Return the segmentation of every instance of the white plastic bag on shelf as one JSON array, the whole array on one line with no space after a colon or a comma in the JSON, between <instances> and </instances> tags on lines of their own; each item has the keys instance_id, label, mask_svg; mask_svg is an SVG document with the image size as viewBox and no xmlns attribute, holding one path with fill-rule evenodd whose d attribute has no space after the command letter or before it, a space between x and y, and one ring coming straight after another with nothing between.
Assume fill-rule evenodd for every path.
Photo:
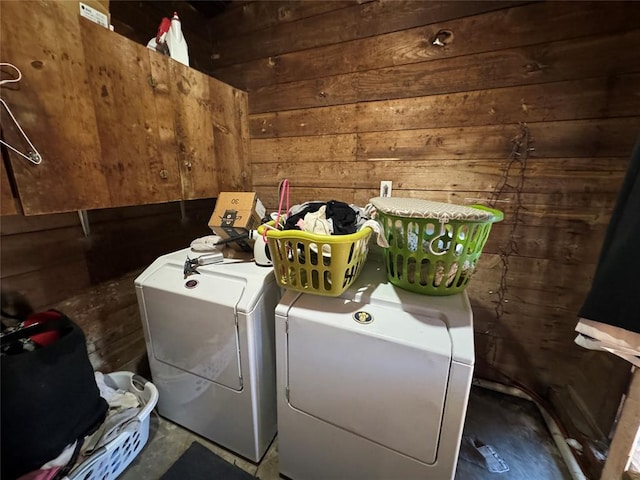
<instances>
[{"instance_id":1,"label":"white plastic bag on shelf","mask_svg":"<svg viewBox=\"0 0 640 480\"><path fill-rule=\"evenodd\" d=\"M188 66L189 66L188 46L182 32L180 19L175 11L173 17L171 20L171 26L166 37L166 42L169 48L170 56L174 59Z\"/></svg>"},{"instance_id":2,"label":"white plastic bag on shelf","mask_svg":"<svg viewBox=\"0 0 640 480\"><path fill-rule=\"evenodd\" d=\"M166 38L171 26L171 22L168 18L164 17L159 25L157 35L148 42L147 47L148 48L157 52L169 56L169 50L166 42Z\"/></svg>"}]
</instances>

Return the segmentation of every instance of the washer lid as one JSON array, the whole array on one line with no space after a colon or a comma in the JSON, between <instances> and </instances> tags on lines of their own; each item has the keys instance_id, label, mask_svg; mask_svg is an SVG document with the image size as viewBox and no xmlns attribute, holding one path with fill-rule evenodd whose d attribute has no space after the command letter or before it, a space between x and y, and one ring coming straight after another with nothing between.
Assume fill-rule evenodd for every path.
<instances>
[{"instance_id":1,"label":"washer lid","mask_svg":"<svg viewBox=\"0 0 640 480\"><path fill-rule=\"evenodd\" d=\"M238 334L236 320L236 307L245 290L246 282L236 277L221 275L210 270L202 269L200 275L191 275L185 280L181 266L173 263L165 263L147 276L144 282L140 287L152 350L151 354L159 361L235 390L242 390L242 385Z\"/></svg>"},{"instance_id":2,"label":"washer lid","mask_svg":"<svg viewBox=\"0 0 640 480\"><path fill-rule=\"evenodd\" d=\"M425 463L434 463L436 459L451 360L451 342L446 325L441 320L406 312L399 308L355 302L346 299L301 295L290 310L288 320L287 355L288 395L291 406L326 422Z\"/></svg>"}]
</instances>

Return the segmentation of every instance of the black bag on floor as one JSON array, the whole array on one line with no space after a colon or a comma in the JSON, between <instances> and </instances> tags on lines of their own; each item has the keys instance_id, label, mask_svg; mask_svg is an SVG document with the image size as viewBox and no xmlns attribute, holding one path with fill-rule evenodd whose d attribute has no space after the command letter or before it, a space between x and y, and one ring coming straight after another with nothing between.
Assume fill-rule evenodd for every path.
<instances>
[{"instance_id":1,"label":"black bag on floor","mask_svg":"<svg viewBox=\"0 0 640 480\"><path fill-rule=\"evenodd\" d=\"M47 462L57 457L68 445L92 432L104 421L108 407L107 403L100 395L88 356L84 334L78 326L62 313L53 310L29 316L28 321L34 324L2 336L1 383L1 469L2 479L10 480L37 469ZM21 345L27 337L44 345L31 351L22 350Z\"/></svg>"}]
</instances>

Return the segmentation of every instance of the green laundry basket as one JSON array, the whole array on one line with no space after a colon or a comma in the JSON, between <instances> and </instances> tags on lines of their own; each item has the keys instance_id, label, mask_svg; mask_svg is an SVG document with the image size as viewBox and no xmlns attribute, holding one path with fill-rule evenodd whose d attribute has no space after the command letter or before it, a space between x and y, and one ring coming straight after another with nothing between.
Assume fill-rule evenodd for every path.
<instances>
[{"instance_id":1,"label":"green laundry basket","mask_svg":"<svg viewBox=\"0 0 640 480\"><path fill-rule=\"evenodd\" d=\"M385 249L385 265L389 281L400 288L426 295L449 295L461 292L467 287L487 239L493 223L504 219L501 211L478 205L470 207L426 200L394 197L377 197L370 200L377 211L377 217L382 225L389 247Z\"/></svg>"}]
</instances>

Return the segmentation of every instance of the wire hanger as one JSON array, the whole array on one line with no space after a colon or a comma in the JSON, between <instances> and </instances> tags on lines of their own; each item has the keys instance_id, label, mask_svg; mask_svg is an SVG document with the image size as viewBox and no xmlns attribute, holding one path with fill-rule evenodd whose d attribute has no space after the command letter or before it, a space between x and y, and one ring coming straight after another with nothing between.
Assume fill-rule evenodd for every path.
<instances>
[{"instance_id":1,"label":"wire hanger","mask_svg":"<svg viewBox=\"0 0 640 480\"><path fill-rule=\"evenodd\" d=\"M30 162L37 165L42 162L42 157L28 137L4 100L5 99L0 98L0 102L4 107L21 134L28 144L31 149L25 154L4 141L0 139L0 144L4 145ZM17 73L17 78L12 78L0 80L0 85L19 82L22 77L22 73L15 65L8 63L0 63L0 67L7 66L13 68Z\"/></svg>"}]
</instances>

